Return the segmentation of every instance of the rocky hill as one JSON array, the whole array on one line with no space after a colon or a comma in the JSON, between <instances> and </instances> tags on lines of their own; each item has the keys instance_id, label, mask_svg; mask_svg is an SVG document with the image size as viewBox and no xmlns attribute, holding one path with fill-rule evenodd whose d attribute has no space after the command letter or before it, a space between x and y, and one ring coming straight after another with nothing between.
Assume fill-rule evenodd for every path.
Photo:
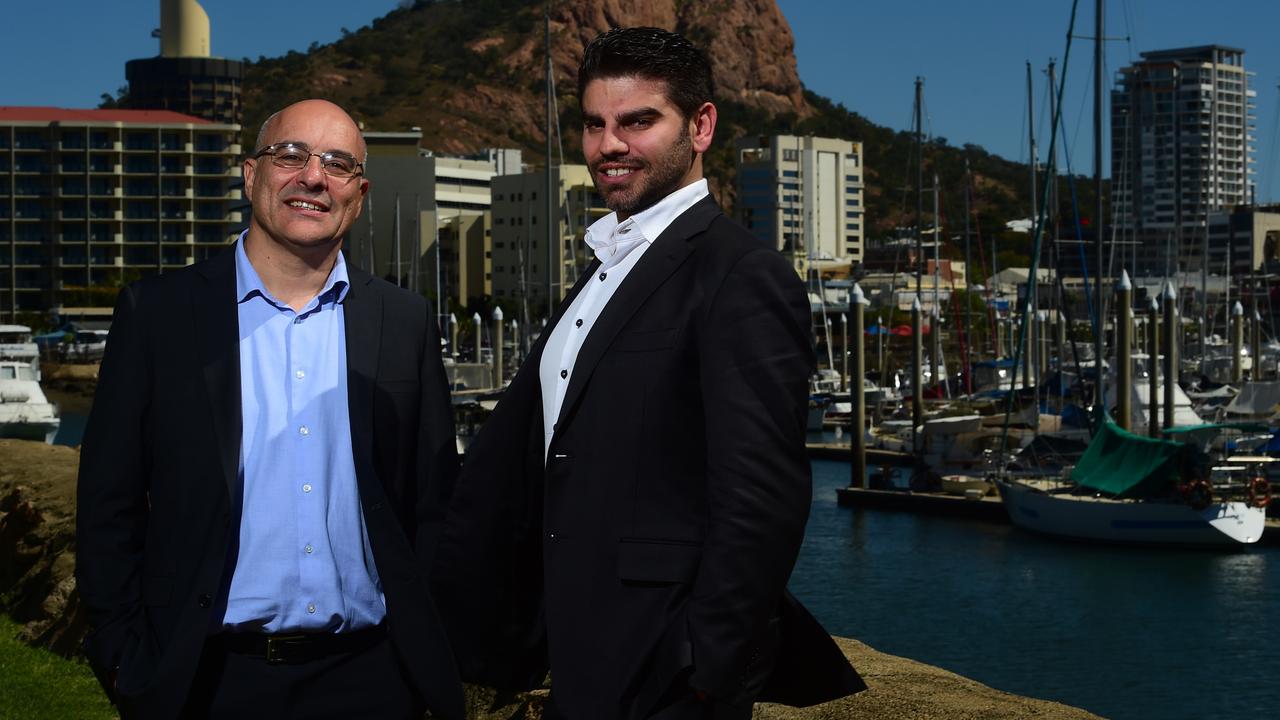
<instances>
[{"instance_id":1,"label":"rocky hill","mask_svg":"<svg viewBox=\"0 0 1280 720\"><path fill-rule=\"evenodd\" d=\"M393 131L421 127L424 147L444 153L464 153L495 145L521 147L531 163L545 162L545 49L543 14L546 3L527 0L405 0L400 8L328 45L313 44L308 52L250 61L245 77L246 143L250 145L258 124L272 110L301 97L327 97L350 109L371 130ZM549 30L564 161L579 162L579 116L575 79L584 44L613 25L655 25L679 31L709 50L716 79L721 123L706 169L723 203L733 206L733 139L745 134L790 133L826 135L863 141L866 158L868 224L878 236L913 222L914 196L902 190L914 182L911 135L876 126L850 110L805 90L798 75L791 28L773 0L565 0L550 4ZM925 151L926 175L936 166L942 179L943 221L961 221L963 162L967 158L975 174L976 198L987 228L1026 213L1026 168L969 145L958 149L939 144Z\"/></svg>"}]
</instances>

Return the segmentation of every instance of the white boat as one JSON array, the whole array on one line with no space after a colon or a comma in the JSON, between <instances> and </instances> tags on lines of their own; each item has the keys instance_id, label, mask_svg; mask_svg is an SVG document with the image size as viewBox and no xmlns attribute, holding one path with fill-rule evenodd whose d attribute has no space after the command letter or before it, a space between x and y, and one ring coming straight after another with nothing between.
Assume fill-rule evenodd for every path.
<instances>
[{"instance_id":1,"label":"white boat","mask_svg":"<svg viewBox=\"0 0 1280 720\"><path fill-rule=\"evenodd\" d=\"M1074 539L1126 544L1233 547L1257 543L1265 527L1265 509L1257 502L1213 496L1224 493L1224 488L1211 485L1206 466L1203 479L1192 479L1197 471L1187 471L1205 457L1191 444L1141 437L1120 429L1108 420L1070 475L1075 484L1052 489L1007 478L997 479L997 487L1013 525L1038 533Z\"/></svg>"},{"instance_id":2,"label":"white boat","mask_svg":"<svg viewBox=\"0 0 1280 720\"><path fill-rule=\"evenodd\" d=\"M49 402L39 385L37 372L29 363L18 360L1 360L0 365L0 438L13 439L40 440L51 444L59 428L60 420L56 405Z\"/></svg>"},{"instance_id":3,"label":"white boat","mask_svg":"<svg viewBox=\"0 0 1280 720\"><path fill-rule=\"evenodd\" d=\"M31 329L26 326L20 325L0 324L0 360L14 360L28 363L36 370L38 377L39 365L39 348L32 338Z\"/></svg>"},{"instance_id":4,"label":"white boat","mask_svg":"<svg viewBox=\"0 0 1280 720\"><path fill-rule=\"evenodd\" d=\"M996 483L1013 525L1035 532L1076 539L1128 544L1210 546L1229 547L1257 543L1264 529L1265 511L1240 501L1213 503L1198 511L1183 501L1121 500L1047 492L1022 483L1001 480Z\"/></svg>"}]
</instances>

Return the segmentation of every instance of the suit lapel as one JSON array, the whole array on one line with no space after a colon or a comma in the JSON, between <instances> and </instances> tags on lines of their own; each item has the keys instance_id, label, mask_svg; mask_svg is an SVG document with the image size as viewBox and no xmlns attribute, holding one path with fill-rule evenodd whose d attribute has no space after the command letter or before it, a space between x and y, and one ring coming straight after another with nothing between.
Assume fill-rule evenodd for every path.
<instances>
[{"instance_id":1,"label":"suit lapel","mask_svg":"<svg viewBox=\"0 0 1280 720\"><path fill-rule=\"evenodd\" d=\"M347 264L350 286L343 305L347 369L347 388L352 444L358 482L363 486L366 479L374 477L372 462L373 399L382 333L382 296L371 289L372 278L367 272Z\"/></svg>"},{"instance_id":2,"label":"suit lapel","mask_svg":"<svg viewBox=\"0 0 1280 720\"><path fill-rule=\"evenodd\" d=\"M235 253L227 251L196 267L196 271L206 283L192 294L193 312L203 375L212 410L215 442L229 496L233 502L239 500L238 479L242 426L240 379L238 309L236 291Z\"/></svg>"},{"instance_id":3,"label":"suit lapel","mask_svg":"<svg viewBox=\"0 0 1280 720\"><path fill-rule=\"evenodd\" d=\"M621 285L609 300L579 351L574 362L573 371L557 421L558 426L563 427L586 386L596 366L622 327L669 276L683 264L695 247L687 240L705 230L713 219L721 213L719 207L712 197L708 196L677 217L653 243L627 275Z\"/></svg>"}]
</instances>

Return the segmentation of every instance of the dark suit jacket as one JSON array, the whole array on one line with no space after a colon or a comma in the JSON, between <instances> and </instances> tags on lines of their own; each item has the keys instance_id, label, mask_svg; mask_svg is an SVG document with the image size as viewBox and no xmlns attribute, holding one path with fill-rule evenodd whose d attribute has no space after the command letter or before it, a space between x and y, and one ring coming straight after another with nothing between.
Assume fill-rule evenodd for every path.
<instances>
[{"instance_id":1,"label":"dark suit jacket","mask_svg":"<svg viewBox=\"0 0 1280 720\"><path fill-rule=\"evenodd\" d=\"M77 580L92 628L84 649L101 679L117 666L121 708L134 717L173 717L179 711L195 672L220 594L229 582L236 531L232 499L239 496L238 471L241 430L239 344L234 253L226 252L214 259L130 285L121 292L82 449L78 489ZM357 481L368 535L386 599L388 632L411 680L437 716L461 719L463 704L456 668L427 590L425 567L457 469L456 445L435 320L427 302L348 265L351 285L344 303L349 411Z\"/></svg>"},{"instance_id":2,"label":"dark suit jacket","mask_svg":"<svg viewBox=\"0 0 1280 720\"><path fill-rule=\"evenodd\" d=\"M725 217L709 197L679 216L634 266L603 311L578 354L544 467L539 366L546 331L470 448L449 514L433 581L465 676L484 681L525 686L539 682L549 659L554 703L574 720L645 717L676 684L687 683L733 705L752 701L777 660L763 698L808 705L854 692L864 686L827 634L784 590L800 546L811 497L810 469L804 446L807 383L813 364L809 304L802 284L786 260ZM562 314L598 266L594 264L558 311Z\"/></svg>"}]
</instances>

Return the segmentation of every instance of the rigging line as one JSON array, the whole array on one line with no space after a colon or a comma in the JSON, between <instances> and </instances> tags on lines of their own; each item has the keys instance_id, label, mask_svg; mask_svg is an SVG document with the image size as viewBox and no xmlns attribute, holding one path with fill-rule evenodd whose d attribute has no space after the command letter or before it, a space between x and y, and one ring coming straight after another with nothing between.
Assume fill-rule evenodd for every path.
<instances>
[{"instance_id":1,"label":"rigging line","mask_svg":"<svg viewBox=\"0 0 1280 720\"><path fill-rule=\"evenodd\" d=\"M997 337L997 326L996 311L992 289L993 282L987 282L987 277L994 281L994 272L988 275L989 270L982 235L980 217L977 208L977 188L971 174L969 179L970 189L970 212L974 225L973 230L978 246L982 271L985 301L990 328L988 339L992 344L993 358L998 359L998 354L995 345Z\"/></svg>"},{"instance_id":2,"label":"rigging line","mask_svg":"<svg viewBox=\"0 0 1280 720\"><path fill-rule=\"evenodd\" d=\"M1015 379L1019 371L1019 364L1028 361L1023 357L1028 328L1032 315L1031 303L1036 296L1039 263L1046 219L1048 215L1048 199L1051 183L1046 182L1043 186L1039 208L1040 216L1035 220L1033 245L1027 283L1026 300L1022 305L1023 320L1018 330L1014 354L1013 374ZM1058 90L1058 101L1055 105L1055 117L1052 127L1060 126L1062 94L1066 84L1075 18L1079 0L1073 0L1071 17L1063 59L1063 71ZM1008 431L1015 397L1012 378L1001 436L1000 457L1003 459L1007 444ZM1057 132L1054 132L1050 142L1049 155L1053 156L1056 152ZM1102 316L1098 317L1100 326ZM1098 383L1103 380L1099 376Z\"/></svg>"},{"instance_id":3,"label":"rigging line","mask_svg":"<svg viewBox=\"0 0 1280 720\"><path fill-rule=\"evenodd\" d=\"M1021 117L1022 119L1019 134L1019 153L1018 157L1020 162L1026 162L1030 154L1028 147L1029 147L1027 128L1029 120L1028 117L1028 110L1024 103L1020 103L1021 107Z\"/></svg>"},{"instance_id":4,"label":"rigging line","mask_svg":"<svg viewBox=\"0 0 1280 720\"><path fill-rule=\"evenodd\" d=\"M570 265L572 272L567 274L567 282L576 283L579 270L578 247L573 218L572 195L566 185L563 194L562 217L565 222L570 244L568 248ZM560 113L558 109L558 96L554 70L550 73L551 95L555 132L560 168L565 166ZM559 252L561 264L564 262L565 248L561 247Z\"/></svg>"}]
</instances>

